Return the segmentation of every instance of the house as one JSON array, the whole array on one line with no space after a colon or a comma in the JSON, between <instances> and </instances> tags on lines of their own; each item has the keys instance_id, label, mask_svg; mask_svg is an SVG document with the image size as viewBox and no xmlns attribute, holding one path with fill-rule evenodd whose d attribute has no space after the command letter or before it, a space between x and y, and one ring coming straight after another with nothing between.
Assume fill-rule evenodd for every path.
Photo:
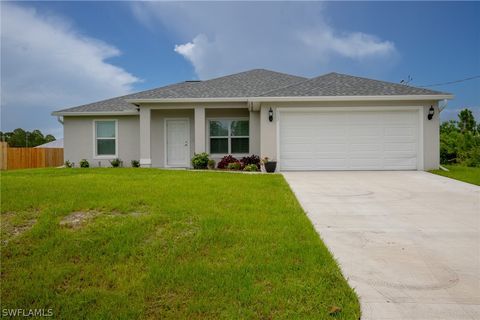
<instances>
[{"instance_id":1,"label":"house","mask_svg":"<svg viewBox=\"0 0 480 320\"><path fill-rule=\"evenodd\" d=\"M56 140L39 145L33 148L63 148L63 139L56 139Z\"/></svg>"},{"instance_id":2,"label":"house","mask_svg":"<svg viewBox=\"0 0 480 320\"><path fill-rule=\"evenodd\" d=\"M208 152L216 161L229 153L237 157L255 154L278 161L277 170L426 170L439 168L439 101L453 98L450 94L398 84L335 73L331 73L310 79L261 69L256 69L205 81L189 81L54 112L55 116L63 117L65 160L77 162L85 157L92 166L108 166L108 160L119 157L126 164L139 159L142 167L190 167L190 159L195 153Z\"/></svg>"}]
</instances>

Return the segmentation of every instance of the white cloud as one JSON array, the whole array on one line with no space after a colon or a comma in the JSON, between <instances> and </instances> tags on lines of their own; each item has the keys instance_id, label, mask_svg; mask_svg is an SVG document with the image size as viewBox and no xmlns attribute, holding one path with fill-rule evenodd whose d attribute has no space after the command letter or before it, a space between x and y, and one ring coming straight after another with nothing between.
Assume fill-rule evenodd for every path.
<instances>
[{"instance_id":1,"label":"white cloud","mask_svg":"<svg viewBox=\"0 0 480 320\"><path fill-rule=\"evenodd\" d=\"M1 2L1 46L2 129L7 130L18 127L23 127L28 129L39 128L45 130L54 130L59 127L55 119L49 113L55 109L82 104L131 92L133 84L140 80L123 69L106 61L111 58L121 54L117 48L99 40L85 36L77 32L66 20L51 14L41 14L31 7Z\"/></svg>"},{"instance_id":2,"label":"white cloud","mask_svg":"<svg viewBox=\"0 0 480 320\"><path fill-rule=\"evenodd\" d=\"M387 56L395 52L395 47L392 41L381 41L375 36L358 32L350 33L343 35L335 35L333 31L329 28L325 28L312 32L307 32L300 35L300 37L306 45L325 54L339 54L346 57L359 60L363 58L378 56Z\"/></svg>"},{"instance_id":3,"label":"white cloud","mask_svg":"<svg viewBox=\"0 0 480 320\"><path fill-rule=\"evenodd\" d=\"M276 2L244 3L157 3L144 2L132 4L132 11L135 17L153 32L159 23L181 40L173 50L192 63L198 76L202 78L208 78L257 67L267 68L309 76L314 76L333 69L352 72L368 70L366 73L381 69L388 69L394 64L397 52L393 42L380 39L374 35L355 31L351 32L338 30L331 26L326 18L325 5L317 2L297 3Z\"/></svg>"}]
</instances>

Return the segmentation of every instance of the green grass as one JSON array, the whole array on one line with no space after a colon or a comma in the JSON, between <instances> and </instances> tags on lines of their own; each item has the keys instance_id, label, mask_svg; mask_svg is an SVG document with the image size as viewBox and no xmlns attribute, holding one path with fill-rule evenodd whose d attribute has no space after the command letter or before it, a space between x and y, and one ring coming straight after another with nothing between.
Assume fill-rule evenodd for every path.
<instances>
[{"instance_id":1,"label":"green grass","mask_svg":"<svg viewBox=\"0 0 480 320\"><path fill-rule=\"evenodd\" d=\"M444 165L450 171L437 170L433 170L429 172L447 177L458 180L473 184L480 186L480 167L469 167L457 165Z\"/></svg>"},{"instance_id":2,"label":"green grass","mask_svg":"<svg viewBox=\"0 0 480 320\"><path fill-rule=\"evenodd\" d=\"M343 277L335 261L318 236L281 175L256 175L213 172L173 171L153 169L56 169L22 170L2 173L1 189L2 195L1 308L53 308L54 318L125 319L147 318L204 319L358 319L360 315L358 299ZM96 212L96 216L79 228L70 228L60 225L62 218L77 211ZM342 311L334 315L328 315L332 306L342 307Z\"/></svg>"}]
</instances>

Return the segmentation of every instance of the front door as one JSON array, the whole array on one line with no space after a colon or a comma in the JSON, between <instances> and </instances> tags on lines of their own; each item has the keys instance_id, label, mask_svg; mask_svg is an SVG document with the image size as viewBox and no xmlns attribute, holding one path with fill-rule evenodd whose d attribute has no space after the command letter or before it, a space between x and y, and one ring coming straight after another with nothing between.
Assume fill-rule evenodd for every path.
<instances>
[{"instance_id":1,"label":"front door","mask_svg":"<svg viewBox=\"0 0 480 320\"><path fill-rule=\"evenodd\" d=\"M165 126L166 124L166 167L188 167L190 158L190 144L189 119L166 119Z\"/></svg>"}]
</instances>

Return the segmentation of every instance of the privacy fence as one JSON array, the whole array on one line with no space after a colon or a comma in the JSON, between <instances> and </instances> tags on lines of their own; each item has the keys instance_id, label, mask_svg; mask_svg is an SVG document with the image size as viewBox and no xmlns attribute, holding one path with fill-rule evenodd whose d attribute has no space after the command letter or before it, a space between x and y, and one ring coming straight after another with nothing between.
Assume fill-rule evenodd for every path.
<instances>
[{"instance_id":1,"label":"privacy fence","mask_svg":"<svg viewBox=\"0 0 480 320\"><path fill-rule=\"evenodd\" d=\"M10 148L6 142L0 142L1 146L0 159L0 168L3 170L7 170L29 168L33 168L54 167L63 165L64 161L63 148Z\"/></svg>"}]
</instances>

